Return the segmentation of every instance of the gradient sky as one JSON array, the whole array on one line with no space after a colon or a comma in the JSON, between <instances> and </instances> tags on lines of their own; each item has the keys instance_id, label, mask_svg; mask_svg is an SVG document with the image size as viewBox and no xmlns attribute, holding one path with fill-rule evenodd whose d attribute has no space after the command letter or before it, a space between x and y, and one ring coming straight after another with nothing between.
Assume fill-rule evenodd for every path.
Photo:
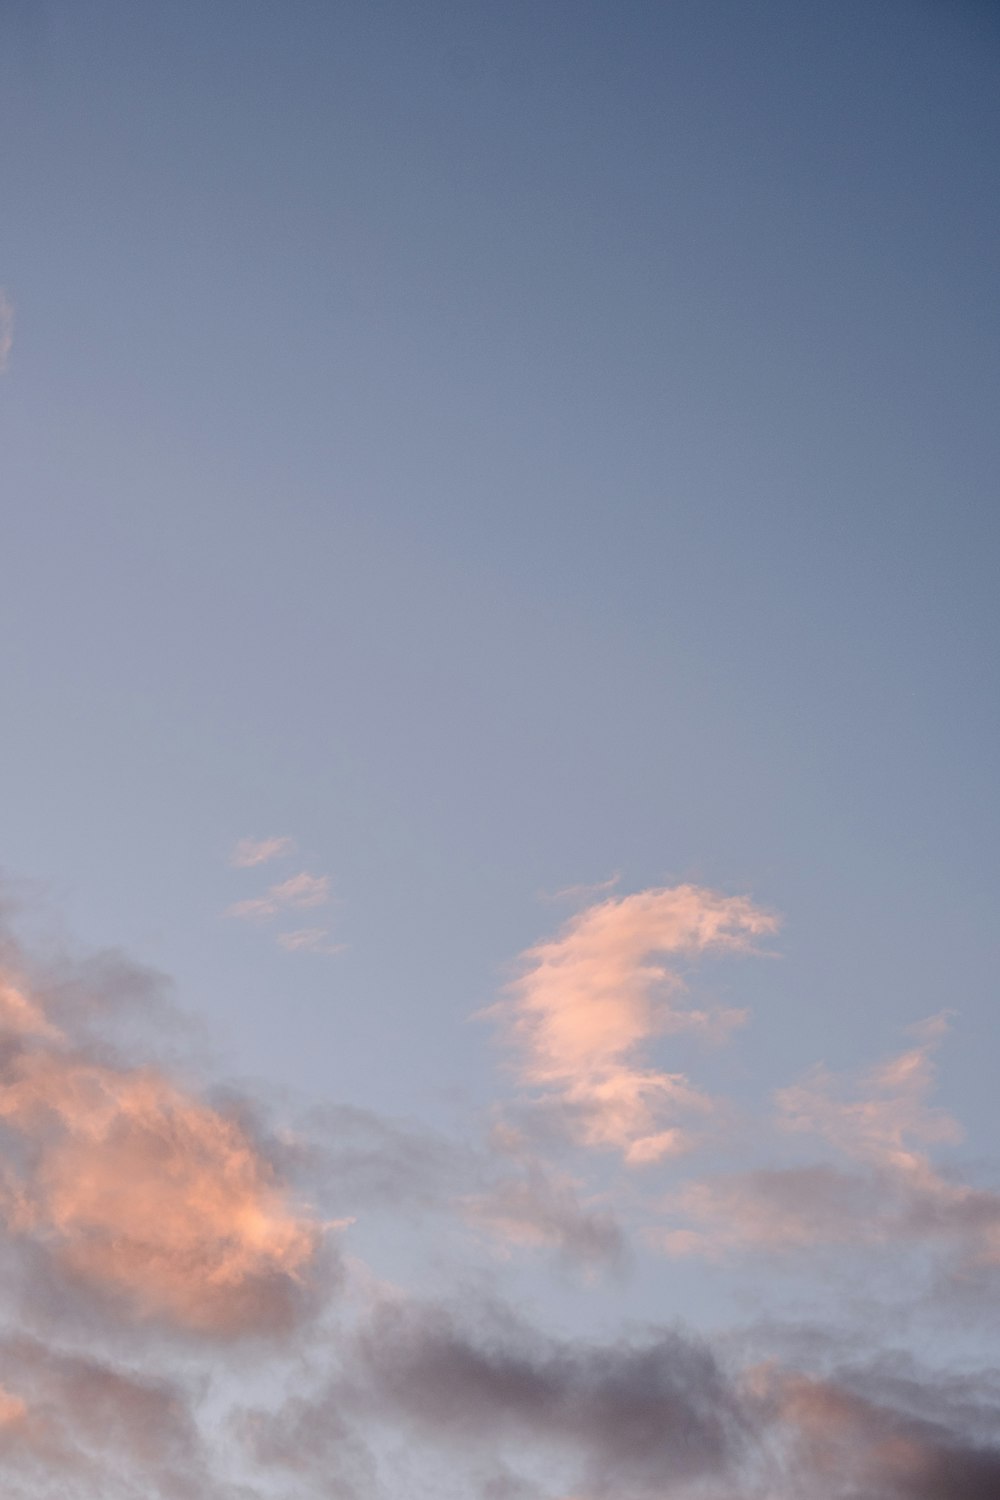
<instances>
[{"instance_id":1,"label":"gradient sky","mask_svg":"<svg viewBox=\"0 0 1000 1500\"><path fill-rule=\"evenodd\" d=\"M0 1331L0 1470L12 1496L387 1500L455 1493L465 1500L986 1500L1000 1492L1000 1374L995 1361L1000 1222L997 1128L998 320L1000 18L987 0L502 0L210 0L0 0L0 702L3 706L0 848L11 920L0 1019L13 1052L0 1096L2 1265L12 1267Z\"/></svg>"}]
</instances>

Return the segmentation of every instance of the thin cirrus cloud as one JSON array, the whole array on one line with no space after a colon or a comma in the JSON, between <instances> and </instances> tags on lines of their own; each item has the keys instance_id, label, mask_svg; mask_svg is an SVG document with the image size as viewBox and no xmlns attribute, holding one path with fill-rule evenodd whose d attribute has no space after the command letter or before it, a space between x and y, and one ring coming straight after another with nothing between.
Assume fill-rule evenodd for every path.
<instances>
[{"instance_id":1,"label":"thin cirrus cloud","mask_svg":"<svg viewBox=\"0 0 1000 1500\"><path fill-rule=\"evenodd\" d=\"M290 836L275 836L259 839L249 837L239 840L232 851L229 860L231 867L243 869L256 867L292 853L296 847L294 839Z\"/></svg>"},{"instance_id":2,"label":"thin cirrus cloud","mask_svg":"<svg viewBox=\"0 0 1000 1500\"><path fill-rule=\"evenodd\" d=\"M286 910L316 908L327 904L330 898L330 878L326 875L313 875L307 872L301 872L281 882L274 884L260 897L245 899L231 904L225 915L242 920L261 921L269 920Z\"/></svg>"},{"instance_id":3,"label":"thin cirrus cloud","mask_svg":"<svg viewBox=\"0 0 1000 1500\"><path fill-rule=\"evenodd\" d=\"M944 1257L947 1266L959 1274L1000 1265L1000 1192L972 1185L935 1164L928 1147L957 1144L963 1136L957 1120L928 1102L936 1082L933 1054L949 1028L945 1017L936 1016L914 1028L916 1044L867 1072L853 1085L818 1066L799 1083L776 1092L777 1126L787 1135L819 1137L842 1161L759 1168L744 1173L722 1174L684 1186L667 1205L676 1224L649 1236L669 1253L719 1259L746 1252L789 1253L821 1245L877 1246L890 1243L923 1247Z\"/></svg>"},{"instance_id":4,"label":"thin cirrus cloud","mask_svg":"<svg viewBox=\"0 0 1000 1500\"><path fill-rule=\"evenodd\" d=\"M330 956L343 952L346 945L329 942L329 929L324 927L311 927L288 931L278 934L276 940L279 946L290 952L307 952Z\"/></svg>"},{"instance_id":5,"label":"thin cirrus cloud","mask_svg":"<svg viewBox=\"0 0 1000 1500\"><path fill-rule=\"evenodd\" d=\"M520 1079L543 1101L564 1109L574 1134L583 1145L618 1149L630 1165L642 1164L680 1153L690 1145L690 1133L677 1122L682 1115L710 1110L710 1102L682 1075L640 1066L643 1051L656 1035L687 1033L711 1039L722 1038L746 1019L746 1011L692 1007L680 975L659 960L659 954L687 960L707 952L750 952L755 938L775 931L778 921L743 897L726 897L695 886L650 889L589 905L551 937L522 954L522 971L502 1000L485 1013L499 1021L504 1037L517 1056Z\"/></svg>"}]
</instances>

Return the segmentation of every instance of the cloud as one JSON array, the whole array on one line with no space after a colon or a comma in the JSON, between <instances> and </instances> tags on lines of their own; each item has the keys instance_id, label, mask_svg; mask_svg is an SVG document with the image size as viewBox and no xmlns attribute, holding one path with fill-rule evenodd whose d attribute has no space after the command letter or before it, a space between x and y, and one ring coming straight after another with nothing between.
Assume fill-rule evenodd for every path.
<instances>
[{"instance_id":1,"label":"cloud","mask_svg":"<svg viewBox=\"0 0 1000 1500\"><path fill-rule=\"evenodd\" d=\"M315 876L306 872L302 872L271 886L263 896L238 902L227 908L226 916L248 920L269 920L283 910L315 908L327 904L330 898L330 878L326 875Z\"/></svg>"},{"instance_id":2,"label":"cloud","mask_svg":"<svg viewBox=\"0 0 1000 1500\"><path fill-rule=\"evenodd\" d=\"M635 1065L643 1049L657 1034L686 1033L716 1039L746 1020L744 1010L703 1010L686 1003L686 988L679 974L655 959L661 953L689 959L707 951L752 952L752 938L776 930L776 920L743 898L728 898L690 885L646 891L593 904L567 922L555 936L529 949L522 957L522 975L509 986L506 998L485 1013L496 1018L517 1055L522 1081L566 1109L582 1144L619 1149L631 1165L649 1162L686 1150L690 1137L676 1122L682 1114L709 1108L709 1101L682 1076Z\"/></svg>"},{"instance_id":3,"label":"cloud","mask_svg":"<svg viewBox=\"0 0 1000 1500\"><path fill-rule=\"evenodd\" d=\"M278 934L276 940L279 946L290 952L311 952L331 956L344 951L345 944L332 944L327 941L329 937L329 929L322 927L314 927L289 931Z\"/></svg>"},{"instance_id":4,"label":"cloud","mask_svg":"<svg viewBox=\"0 0 1000 1500\"><path fill-rule=\"evenodd\" d=\"M49 1494L100 1496L118 1494L123 1480L131 1486L129 1492L197 1499L220 1494L210 1477L211 1466L193 1412L193 1395L181 1382L131 1371L92 1355L60 1349L21 1334L0 1339L0 1354L6 1378L19 1393L0 1392L0 1457L7 1496ZM56 1477L57 1491L35 1487L46 1476Z\"/></svg>"},{"instance_id":5,"label":"cloud","mask_svg":"<svg viewBox=\"0 0 1000 1500\"><path fill-rule=\"evenodd\" d=\"M555 1172L538 1160L526 1160L518 1173L501 1178L485 1192L467 1197L461 1205L468 1223L489 1233L506 1246L552 1248L567 1262L595 1269L618 1264L624 1256L625 1240L621 1228L607 1208L580 1201L579 1182L564 1173Z\"/></svg>"},{"instance_id":6,"label":"cloud","mask_svg":"<svg viewBox=\"0 0 1000 1500\"><path fill-rule=\"evenodd\" d=\"M82 965L31 966L0 942L0 1487L11 1500L86 1500L143 1493L157 1500L362 1500L405 1493L501 1500L993 1500L1000 1484L1000 1371L927 1370L897 1355L861 1362L862 1337L848 1329L823 1343L793 1324L783 1349L778 1338L701 1337L673 1326L592 1338L548 1333L483 1289L498 1273L468 1258L471 1235L434 1236L441 1298L421 1300L385 1288L384 1271L334 1263L323 1226L375 1210L392 1216L391 1256L403 1216L428 1210L469 1222L508 1245L536 1245L590 1268L614 1263L623 1246L611 1199L537 1157L525 1138L502 1122L486 1148L349 1106L316 1109L296 1133L270 1131L260 1104L195 1087L154 1041L172 1027L159 979L109 956ZM980 1266L998 1232L997 1195L967 1187L932 1162L931 1149L958 1140L956 1123L933 1107L935 1020L900 1054L852 1081L819 1069L779 1095L776 1140L789 1147L816 1137L834 1160L765 1168L691 1184L675 1232L721 1236L729 1248L810 1250L823 1243L943 1244L961 1265ZM689 954L750 945L760 915L702 892L644 913L612 913L588 930L594 907L526 957L504 1018L521 1050L522 1076L586 1133L606 1096L596 1037L603 1037L613 1085L658 1031L710 1031L675 974L647 961L652 953ZM566 1097L579 1077L598 1092L571 1106ZM307 1179L321 1209L304 1207L292 1186ZM557 991L584 1034L560 1014L549 1028Z\"/></svg>"},{"instance_id":7,"label":"cloud","mask_svg":"<svg viewBox=\"0 0 1000 1500\"><path fill-rule=\"evenodd\" d=\"M4 291L0 288L0 373L4 372L8 367L13 344L15 313L13 305Z\"/></svg>"},{"instance_id":8,"label":"cloud","mask_svg":"<svg viewBox=\"0 0 1000 1500\"><path fill-rule=\"evenodd\" d=\"M404 1435L403 1449L425 1476L435 1453L441 1453L450 1494L521 1495L548 1494L592 1500L860 1500L991 1500L1000 1490L1000 1372L988 1370L959 1375L926 1369L900 1356L840 1367L804 1369L773 1360L742 1363L680 1329L653 1329L626 1338L599 1340L545 1337L499 1302L468 1302L455 1295L449 1303L382 1298L343 1347L344 1361L312 1395L299 1393L276 1412L258 1413L249 1431L267 1436L267 1452L297 1473L314 1472L356 1443L350 1419Z\"/></svg>"},{"instance_id":9,"label":"cloud","mask_svg":"<svg viewBox=\"0 0 1000 1500\"><path fill-rule=\"evenodd\" d=\"M295 848L295 840L289 836L275 836L270 838L256 839L249 837L239 840L232 851L229 861L230 865L236 868L252 868L293 852Z\"/></svg>"},{"instance_id":10,"label":"cloud","mask_svg":"<svg viewBox=\"0 0 1000 1500\"><path fill-rule=\"evenodd\" d=\"M510 1445L520 1453L526 1443L556 1450L574 1471L581 1493L594 1498L674 1494L670 1486L732 1473L748 1438L739 1399L709 1347L674 1330L646 1339L601 1343L543 1338L498 1305L464 1315L443 1305L385 1302L358 1336L354 1379L359 1398L382 1415L408 1421L417 1436L443 1443L453 1455Z\"/></svg>"},{"instance_id":11,"label":"cloud","mask_svg":"<svg viewBox=\"0 0 1000 1500\"><path fill-rule=\"evenodd\" d=\"M802 1082L777 1092L778 1125L790 1135L818 1135L851 1163L848 1167L823 1163L757 1169L687 1184L666 1205L681 1223L648 1236L670 1253L719 1259L741 1251L787 1253L821 1245L869 1246L890 1243L924 1247L944 1254L960 1270L1000 1266L1000 1192L972 1186L938 1169L923 1146L958 1143L963 1132L951 1115L927 1103L935 1082L933 1054L948 1029L945 1018L937 1016L915 1028L917 1044L866 1073L853 1086L818 1066Z\"/></svg>"},{"instance_id":12,"label":"cloud","mask_svg":"<svg viewBox=\"0 0 1000 1500\"><path fill-rule=\"evenodd\" d=\"M961 1127L948 1113L928 1107L927 1098L935 1083L933 1053L948 1030L947 1019L938 1015L915 1028L918 1044L867 1073L853 1096L846 1095L842 1083L824 1067L817 1067L803 1082L777 1092L776 1100L783 1129L794 1132L818 1134L847 1156L921 1180L930 1168L926 1157L913 1143L957 1143L962 1137Z\"/></svg>"},{"instance_id":13,"label":"cloud","mask_svg":"<svg viewBox=\"0 0 1000 1500\"><path fill-rule=\"evenodd\" d=\"M0 992L0 1134L4 1148L0 1192L0 1220L14 1243L31 1250L51 1275L115 1301L127 1318L156 1319L189 1332L222 1335L275 1332L294 1321L304 1282L319 1263L320 1229L307 1213L295 1209L245 1122L182 1089L154 1066L128 1066L71 1041L46 1022L40 1001L8 983ZM11 1006L12 993L24 1002Z\"/></svg>"},{"instance_id":14,"label":"cloud","mask_svg":"<svg viewBox=\"0 0 1000 1500\"><path fill-rule=\"evenodd\" d=\"M817 1500L945 1500L989 1500L1000 1492L1000 1450L997 1446L1000 1410L985 1412L990 1437L985 1440L961 1428L969 1417L950 1400L949 1380L932 1377L906 1384L888 1379L880 1371L855 1373L836 1380L766 1366L750 1375L747 1383L753 1393L752 1405L781 1456L771 1460L780 1497L807 1494Z\"/></svg>"}]
</instances>

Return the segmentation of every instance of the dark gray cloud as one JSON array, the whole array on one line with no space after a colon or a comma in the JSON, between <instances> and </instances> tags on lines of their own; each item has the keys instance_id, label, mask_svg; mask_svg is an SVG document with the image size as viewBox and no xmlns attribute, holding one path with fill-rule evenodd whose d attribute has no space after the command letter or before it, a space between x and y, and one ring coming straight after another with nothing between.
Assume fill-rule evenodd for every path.
<instances>
[{"instance_id":1,"label":"dark gray cloud","mask_svg":"<svg viewBox=\"0 0 1000 1500\"><path fill-rule=\"evenodd\" d=\"M407 1421L420 1433L459 1447L528 1442L557 1447L581 1467L584 1487L592 1495L661 1495L667 1485L733 1472L750 1436L732 1383L707 1345L676 1331L663 1331L651 1340L593 1344L545 1338L496 1306L471 1322L445 1306L388 1303L381 1306L357 1340L355 1375L369 1411Z\"/></svg>"}]
</instances>

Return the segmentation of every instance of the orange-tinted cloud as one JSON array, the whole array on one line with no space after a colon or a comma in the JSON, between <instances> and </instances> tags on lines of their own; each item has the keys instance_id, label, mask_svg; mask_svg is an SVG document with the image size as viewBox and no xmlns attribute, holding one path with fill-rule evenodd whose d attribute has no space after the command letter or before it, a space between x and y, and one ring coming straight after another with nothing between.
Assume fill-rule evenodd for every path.
<instances>
[{"instance_id":1,"label":"orange-tinted cloud","mask_svg":"<svg viewBox=\"0 0 1000 1500\"><path fill-rule=\"evenodd\" d=\"M677 972L659 961L659 954L690 958L707 951L749 951L753 937L775 931L776 920L744 898L729 898L690 885L646 891L593 904L567 922L555 936L523 954L524 973L509 988L508 996L487 1013L497 1016L519 1056L522 1081L568 1107L577 1136L585 1145L617 1147L631 1164L654 1161L687 1148L687 1133L676 1121L681 1114L708 1107L708 1101L682 1076L637 1065L643 1046L658 1034L687 1032L710 1038L722 1037L746 1018L744 1011L699 1009L687 1003L685 986Z\"/></svg>"},{"instance_id":2,"label":"orange-tinted cloud","mask_svg":"<svg viewBox=\"0 0 1000 1500\"><path fill-rule=\"evenodd\" d=\"M42 1013L34 1002L11 1006L5 1008L7 1045L0 1073L0 1125L7 1137L6 1164L0 1183L0 1213L10 1233L35 1245L64 1275L123 1300L133 1315L162 1319L186 1330L224 1334L274 1330L291 1320L301 1282L315 1265L321 1234L315 1221L292 1206L259 1148L241 1122L187 1094L153 1067L128 1067L90 1056L29 1018Z\"/></svg>"}]
</instances>

